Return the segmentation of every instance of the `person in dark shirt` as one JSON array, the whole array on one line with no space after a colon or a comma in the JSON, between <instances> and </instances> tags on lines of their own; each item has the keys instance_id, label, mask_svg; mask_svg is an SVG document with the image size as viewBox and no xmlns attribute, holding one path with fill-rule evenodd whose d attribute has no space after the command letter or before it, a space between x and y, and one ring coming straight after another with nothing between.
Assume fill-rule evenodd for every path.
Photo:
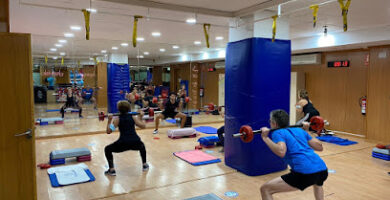
<instances>
[{"instance_id":1,"label":"person in dark shirt","mask_svg":"<svg viewBox=\"0 0 390 200\"><path fill-rule=\"evenodd\" d=\"M80 105L79 107L76 96L74 96L72 88L68 87L70 88L67 88L67 93L66 100L65 104L61 107L60 112L62 116L63 119L64 117L66 107L67 108L74 108L79 110L79 117L82 118L82 109Z\"/></svg>"},{"instance_id":2,"label":"person in dark shirt","mask_svg":"<svg viewBox=\"0 0 390 200\"><path fill-rule=\"evenodd\" d=\"M299 113L303 113L304 117L297 122L298 126L299 125L306 121L306 122L310 122L310 119L315 116L320 116L320 114L318 110L317 110L309 99L308 93L306 90L302 89L303 90L299 90L299 100L296 106L297 112Z\"/></svg>"},{"instance_id":3,"label":"person in dark shirt","mask_svg":"<svg viewBox=\"0 0 390 200\"><path fill-rule=\"evenodd\" d=\"M123 152L129 150L136 150L140 151L140 153L143 165L142 167L145 172L149 167L146 161L146 152L145 145L137 134L135 129L135 125L143 129L144 129L146 125L142 120L143 115L142 112L137 116L129 114L131 105L128 101L122 100L117 103L117 106L120 113L119 117L113 120L113 114L108 115L108 121L106 131L107 135L108 134L112 133L118 126L120 134L119 139L113 143L105 147L105 155L109 165L109 169L104 174L109 175L115 176L116 172L114 166L113 157L113 153L118 153Z\"/></svg>"},{"instance_id":4,"label":"person in dark shirt","mask_svg":"<svg viewBox=\"0 0 390 200\"><path fill-rule=\"evenodd\" d=\"M169 101L166 102L163 112L155 116L155 129L153 133L156 134L158 133L158 130L160 119L165 119L170 118L174 119L177 118L181 118L181 128L183 128L185 124L186 120L186 115L179 111L182 109L183 101L184 100L180 100L180 102L176 101L177 97L176 95L173 91L169 96Z\"/></svg>"}]
</instances>

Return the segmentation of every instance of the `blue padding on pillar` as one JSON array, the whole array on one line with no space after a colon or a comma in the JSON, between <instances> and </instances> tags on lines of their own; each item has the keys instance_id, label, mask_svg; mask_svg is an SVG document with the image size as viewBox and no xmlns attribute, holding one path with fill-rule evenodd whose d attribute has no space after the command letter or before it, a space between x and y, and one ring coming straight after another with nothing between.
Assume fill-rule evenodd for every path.
<instances>
[{"instance_id":1,"label":"blue padding on pillar","mask_svg":"<svg viewBox=\"0 0 390 200\"><path fill-rule=\"evenodd\" d=\"M118 111L116 105L118 101L126 99L125 98L125 93L130 91L129 82L130 84L130 74L129 65L120 65L112 63L108 63L107 66L107 74L108 88L107 93L108 97L108 112L111 113L117 113ZM120 91L123 91L123 94L120 94Z\"/></svg>"},{"instance_id":2,"label":"blue padding on pillar","mask_svg":"<svg viewBox=\"0 0 390 200\"><path fill-rule=\"evenodd\" d=\"M227 165L240 171L247 175L254 176L266 174L286 169L287 165L268 148L259 135L255 135L254 140L250 143L245 143L238 139L233 138L232 134L237 133L242 125L250 125L254 130L265 126L269 127L269 112L275 109L282 109L289 112L290 86L291 60L291 44L289 40L277 40L273 43L271 39L257 38L251 38L228 44L226 53L225 86L225 104L226 108L225 123L225 161Z\"/></svg>"}]
</instances>

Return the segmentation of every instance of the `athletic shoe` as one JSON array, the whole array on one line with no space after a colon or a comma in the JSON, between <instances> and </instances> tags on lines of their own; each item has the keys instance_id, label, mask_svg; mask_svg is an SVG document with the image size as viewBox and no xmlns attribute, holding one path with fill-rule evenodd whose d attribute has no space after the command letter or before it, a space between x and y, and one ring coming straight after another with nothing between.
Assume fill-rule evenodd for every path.
<instances>
[{"instance_id":1,"label":"athletic shoe","mask_svg":"<svg viewBox=\"0 0 390 200\"><path fill-rule=\"evenodd\" d=\"M116 176L116 171L115 170L111 171L109 169L103 173L106 175L115 176Z\"/></svg>"},{"instance_id":2,"label":"athletic shoe","mask_svg":"<svg viewBox=\"0 0 390 200\"><path fill-rule=\"evenodd\" d=\"M158 134L158 130L156 128L153 133L154 134Z\"/></svg>"},{"instance_id":3,"label":"athletic shoe","mask_svg":"<svg viewBox=\"0 0 390 200\"><path fill-rule=\"evenodd\" d=\"M149 169L149 165L147 163L143 165L143 171L147 171Z\"/></svg>"}]
</instances>

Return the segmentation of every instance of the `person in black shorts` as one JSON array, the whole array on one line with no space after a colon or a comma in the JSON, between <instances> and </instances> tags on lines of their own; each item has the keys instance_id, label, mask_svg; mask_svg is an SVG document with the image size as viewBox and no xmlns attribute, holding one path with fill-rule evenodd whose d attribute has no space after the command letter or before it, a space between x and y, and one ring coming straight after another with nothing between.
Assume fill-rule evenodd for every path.
<instances>
[{"instance_id":1,"label":"person in black shorts","mask_svg":"<svg viewBox=\"0 0 390 200\"><path fill-rule=\"evenodd\" d=\"M145 145L137 134L135 129L135 125L143 129L144 129L146 125L142 120L143 115L142 112L137 116L128 114L131 106L129 102L125 100L117 102L117 106L120 113L119 118L114 119L112 124L113 114L108 115L108 121L106 131L107 135L111 133L118 127L119 127L120 136L118 140L111 144L105 147L105 155L109 165L109 169L104 174L109 175L115 176L116 174L114 166L113 157L113 153L118 153L123 152L129 150L136 150L140 151L140 153L143 165L143 171L146 171L149 167L146 161L146 152Z\"/></svg>"},{"instance_id":2,"label":"person in black shorts","mask_svg":"<svg viewBox=\"0 0 390 200\"><path fill-rule=\"evenodd\" d=\"M303 113L304 117L296 123L299 125L303 123L301 122L307 121L305 122L310 122L310 119L315 116L320 116L320 114L318 110L314 107L312 103L309 99L308 93L306 90L302 89L303 90L299 90L299 100L297 104L296 103L296 108L298 113Z\"/></svg>"},{"instance_id":3,"label":"person in black shorts","mask_svg":"<svg viewBox=\"0 0 390 200\"><path fill-rule=\"evenodd\" d=\"M323 149L321 142L315 138L310 136L303 128L286 128L289 124L289 115L283 110L273 110L270 115L270 124L271 128L282 128L274 131L269 136L270 129L266 127L261 128L261 135L264 142L270 149L275 154L283 159L291 168L291 172L280 177L275 178L262 185L260 189L262 200L273 200L272 194L300 190L302 191L308 187L313 186L314 195L316 200L324 200L324 192L322 186L328 175L327 167L324 161L314 151L322 151ZM309 125L309 122L304 122L303 124L306 129Z\"/></svg>"},{"instance_id":4,"label":"person in black shorts","mask_svg":"<svg viewBox=\"0 0 390 200\"><path fill-rule=\"evenodd\" d=\"M82 118L82 109L79 105L77 101L77 99L73 94L72 88L68 87L70 88L67 88L67 93L66 100L65 104L61 107L60 112L62 116L63 119L64 117L66 107L67 108L74 108L79 110L79 117Z\"/></svg>"},{"instance_id":5,"label":"person in black shorts","mask_svg":"<svg viewBox=\"0 0 390 200\"><path fill-rule=\"evenodd\" d=\"M176 101L176 94L172 92L169 96L169 101L166 102L165 107L162 113L156 115L155 120L155 129L153 133L156 134L158 133L158 130L160 119L165 119L170 118L174 119L177 118L181 118L181 128L183 128L185 124L186 120L186 116L185 114L180 112L181 108L182 110L183 100L180 100L180 102Z\"/></svg>"}]
</instances>

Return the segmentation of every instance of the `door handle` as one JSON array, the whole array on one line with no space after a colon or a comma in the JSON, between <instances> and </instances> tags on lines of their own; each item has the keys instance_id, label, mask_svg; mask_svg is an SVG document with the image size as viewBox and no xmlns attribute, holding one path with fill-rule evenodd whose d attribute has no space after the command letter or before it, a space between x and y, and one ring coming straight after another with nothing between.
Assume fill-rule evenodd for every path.
<instances>
[{"instance_id":1,"label":"door handle","mask_svg":"<svg viewBox=\"0 0 390 200\"><path fill-rule=\"evenodd\" d=\"M16 137L22 136L26 136L27 138L31 138L32 136L32 130L30 129L29 128L26 132L14 135Z\"/></svg>"}]
</instances>

